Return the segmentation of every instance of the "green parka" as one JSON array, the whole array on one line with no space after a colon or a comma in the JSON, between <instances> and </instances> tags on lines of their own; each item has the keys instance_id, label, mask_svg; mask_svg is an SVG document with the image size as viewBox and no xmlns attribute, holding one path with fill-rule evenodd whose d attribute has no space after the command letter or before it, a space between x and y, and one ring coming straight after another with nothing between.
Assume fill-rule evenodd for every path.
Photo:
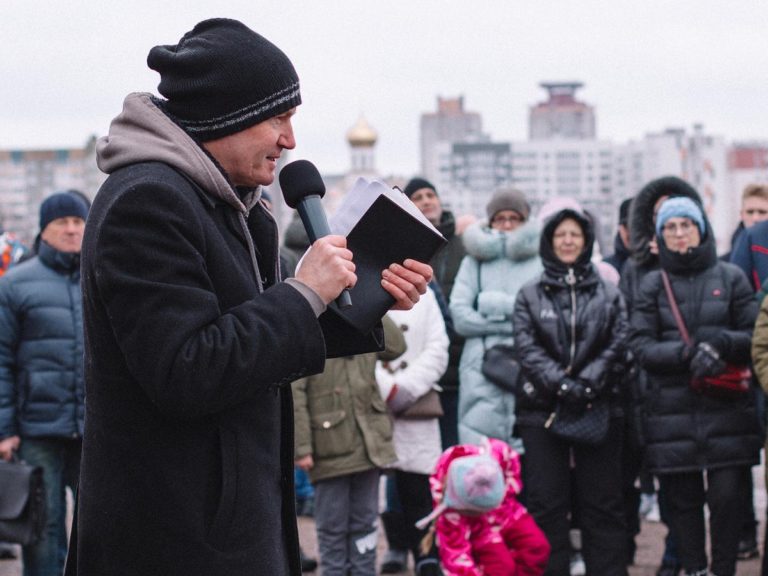
<instances>
[{"instance_id":1,"label":"green parka","mask_svg":"<svg viewBox=\"0 0 768 576\"><path fill-rule=\"evenodd\" d=\"M312 482L388 466L396 460L392 439L392 421L385 402L381 397L375 378L376 360L393 360L405 352L406 346L402 331L385 315L383 322L386 346L384 351L326 360L324 373L293 382L295 433L295 455L297 459L311 454L315 465L308 473Z\"/></svg>"}]
</instances>

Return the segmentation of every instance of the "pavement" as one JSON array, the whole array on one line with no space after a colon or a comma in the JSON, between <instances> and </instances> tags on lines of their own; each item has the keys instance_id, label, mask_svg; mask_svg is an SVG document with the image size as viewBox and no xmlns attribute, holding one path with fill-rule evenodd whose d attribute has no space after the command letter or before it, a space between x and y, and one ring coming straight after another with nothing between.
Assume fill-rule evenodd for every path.
<instances>
[{"instance_id":1,"label":"pavement","mask_svg":"<svg viewBox=\"0 0 768 576\"><path fill-rule=\"evenodd\" d=\"M637 538L637 550L634 565L629 567L629 576L655 576L663 551L663 539L666 533L666 529L662 523L644 521L641 528L641 532ZM753 468L755 492L755 508L759 523L759 537L761 552L763 536L765 528L766 508L766 496L763 465ZM311 518L302 517L298 519L300 538L304 550L309 556L317 557L317 549L314 522ZM760 576L760 558L738 562L736 576ZM22 576L21 560L0 560L0 576ZM382 557L386 546L383 535L380 534L378 556ZM413 576L412 568L398 576ZM314 574L318 576L322 576L319 568Z\"/></svg>"}]
</instances>

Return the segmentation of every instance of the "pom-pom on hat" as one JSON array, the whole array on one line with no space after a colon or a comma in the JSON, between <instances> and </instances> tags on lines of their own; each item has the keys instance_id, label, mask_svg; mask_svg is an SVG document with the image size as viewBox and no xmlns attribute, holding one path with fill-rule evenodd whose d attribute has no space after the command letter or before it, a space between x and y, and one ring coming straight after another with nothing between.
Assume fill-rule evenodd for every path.
<instances>
[{"instance_id":1,"label":"pom-pom on hat","mask_svg":"<svg viewBox=\"0 0 768 576\"><path fill-rule=\"evenodd\" d=\"M44 230L50 222L59 218L72 217L78 217L84 220L87 218L89 208L85 201L79 196L70 192L60 192L52 195L45 199L41 205L40 210L40 231Z\"/></svg>"},{"instance_id":2,"label":"pom-pom on hat","mask_svg":"<svg viewBox=\"0 0 768 576\"><path fill-rule=\"evenodd\" d=\"M663 227L670 218L677 217L688 218L696 224L702 237L705 235L706 227L705 220L701 209L692 199L685 197L673 197L664 201L661 205L657 214L656 221L656 229L657 235L661 235Z\"/></svg>"},{"instance_id":3,"label":"pom-pom on hat","mask_svg":"<svg viewBox=\"0 0 768 576\"><path fill-rule=\"evenodd\" d=\"M448 469L444 501L446 508L463 511L484 513L494 509L500 505L505 495L505 486L503 474L500 466L496 460L490 456L485 454L463 456L457 458L451 463Z\"/></svg>"},{"instance_id":4,"label":"pom-pom on hat","mask_svg":"<svg viewBox=\"0 0 768 576\"><path fill-rule=\"evenodd\" d=\"M486 207L487 216L490 222L499 211L506 210L511 210L517 212L527 221L530 211L530 207L524 195L521 191L514 189L504 189L496 192L492 197Z\"/></svg>"},{"instance_id":5,"label":"pom-pom on hat","mask_svg":"<svg viewBox=\"0 0 768 576\"><path fill-rule=\"evenodd\" d=\"M278 47L237 20L217 18L200 22L175 45L162 45L153 47L147 57L148 66L160 73L159 93L167 99L159 103L181 127L196 140L204 142L238 132L272 117L282 114L301 103L298 76L290 60Z\"/></svg>"},{"instance_id":6,"label":"pom-pom on hat","mask_svg":"<svg viewBox=\"0 0 768 576\"><path fill-rule=\"evenodd\" d=\"M419 177L413 177L407 184L403 191L405 195L409 198L417 191L421 189L426 188L430 189L437 194L437 192L433 184L427 180L423 178Z\"/></svg>"}]
</instances>

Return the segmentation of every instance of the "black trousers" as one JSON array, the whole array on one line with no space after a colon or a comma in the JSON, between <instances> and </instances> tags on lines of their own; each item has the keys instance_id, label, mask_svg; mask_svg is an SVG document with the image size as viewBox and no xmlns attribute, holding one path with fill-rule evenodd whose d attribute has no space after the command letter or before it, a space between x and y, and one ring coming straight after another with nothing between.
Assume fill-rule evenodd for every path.
<instances>
[{"instance_id":1,"label":"black trousers","mask_svg":"<svg viewBox=\"0 0 768 576\"><path fill-rule=\"evenodd\" d=\"M703 472L696 472L660 475L659 480L666 493L669 521L677 539L678 555L685 570L691 572L707 568L704 504L708 505L710 513L710 533L712 557L711 571L718 576L735 576L737 553L743 518L743 493L748 487L750 467L727 467L706 471L706 486Z\"/></svg>"},{"instance_id":2,"label":"black trousers","mask_svg":"<svg viewBox=\"0 0 768 576\"><path fill-rule=\"evenodd\" d=\"M428 475L395 470L395 479L399 500L402 507L403 519L403 534L413 555L418 574L418 569L423 562L438 562L438 553L434 542L427 554L423 554L421 550L421 542L428 530L416 528L415 523L432 511L432 501Z\"/></svg>"},{"instance_id":3,"label":"black trousers","mask_svg":"<svg viewBox=\"0 0 768 576\"><path fill-rule=\"evenodd\" d=\"M573 445L559 439L541 426L519 426L519 432L525 447L525 457L523 467L524 484L526 488L528 510L547 537L551 546L551 553L545 576L569 576L569 533L571 509L571 474L573 474L575 497L579 510L579 522L582 533L582 552L589 576L626 576L626 530L622 494L621 454L623 441L621 420L613 419L608 440L602 445L593 447Z\"/></svg>"}]
</instances>

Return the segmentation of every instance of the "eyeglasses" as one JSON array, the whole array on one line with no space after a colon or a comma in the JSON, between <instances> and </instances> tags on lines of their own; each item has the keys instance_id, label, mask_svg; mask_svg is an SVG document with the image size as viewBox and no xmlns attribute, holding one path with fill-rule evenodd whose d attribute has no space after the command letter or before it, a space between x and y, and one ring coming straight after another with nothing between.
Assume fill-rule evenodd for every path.
<instances>
[{"instance_id":1,"label":"eyeglasses","mask_svg":"<svg viewBox=\"0 0 768 576\"><path fill-rule=\"evenodd\" d=\"M516 215L510 216L501 216L495 217L491 220L491 224L518 224L524 221L520 216Z\"/></svg>"},{"instance_id":2,"label":"eyeglasses","mask_svg":"<svg viewBox=\"0 0 768 576\"><path fill-rule=\"evenodd\" d=\"M691 233L695 226L691 221L684 221L679 223L671 223L665 224L662 228L663 233L670 236L674 236L679 234L683 235L687 235Z\"/></svg>"}]
</instances>

